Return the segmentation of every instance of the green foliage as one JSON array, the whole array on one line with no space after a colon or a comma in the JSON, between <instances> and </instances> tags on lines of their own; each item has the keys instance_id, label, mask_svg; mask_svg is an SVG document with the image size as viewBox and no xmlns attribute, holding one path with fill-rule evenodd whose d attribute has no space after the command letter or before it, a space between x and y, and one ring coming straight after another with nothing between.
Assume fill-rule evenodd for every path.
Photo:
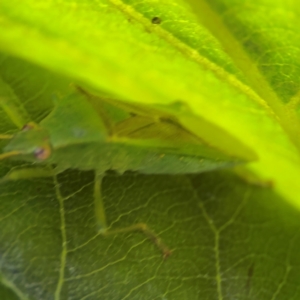
<instances>
[{"instance_id":1,"label":"green foliage","mask_svg":"<svg viewBox=\"0 0 300 300\"><path fill-rule=\"evenodd\" d=\"M6 287L1 285L0 288L0 293L1 299L6 300L18 300L19 298L12 290Z\"/></svg>"},{"instance_id":2,"label":"green foliage","mask_svg":"<svg viewBox=\"0 0 300 300\"><path fill-rule=\"evenodd\" d=\"M174 252L165 261L155 245L141 234L131 232L104 237L98 233L93 210L93 173L71 169L53 178L36 169L37 176L15 180L9 176L0 182L0 257L1 299L219 299L299 299L298 269L300 186L298 180L300 173L299 152L300 148L299 111L299 9L296 2L258 0L248 3L240 0L186 1L178 0L148 1L124 0L68 1L1 0L0 6L0 133L12 134L29 121L41 122L53 108L53 96L70 94L69 84L75 82L124 100L154 107L173 115L187 128L205 141L227 154L257 160L247 166L255 175L273 181L274 188L258 187L245 182L229 171L219 171L191 176L145 175L127 172L122 177L110 172L103 180L103 194L108 223L115 229L144 221ZM33 167L28 163L7 160L0 163L1 177L21 168ZM1 140L1 149L7 144Z\"/></svg>"}]
</instances>

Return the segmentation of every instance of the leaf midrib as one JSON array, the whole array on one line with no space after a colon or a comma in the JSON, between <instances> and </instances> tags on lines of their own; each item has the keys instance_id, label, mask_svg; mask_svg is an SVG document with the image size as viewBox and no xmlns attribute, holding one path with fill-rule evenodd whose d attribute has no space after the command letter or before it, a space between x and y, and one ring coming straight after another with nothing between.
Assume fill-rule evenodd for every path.
<instances>
[{"instance_id":1,"label":"leaf midrib","mask_svg":"<svg viewBox=\"0 0 300 300\"><path fill-rule=\"evenodd\" d=\"M135 20L139 23L143 25L148 31L153 32L159 37L166 41L170 45L178 50L186 57L190 60L195 62L203 68L212 72L220 79L236 89L243 94L245 94L248 98L257 103L270 115L274 117L274 113L273 112L265 101L260 97L248 86L239 81L234 75L230 74L203 56L196 50L188 45L166 30L162 26L153 25L150 20L132 6L127 4L122 1L118 0L109 0L109 2L124 14Z\"/></svg>"},{"instance_id":2,"label":"leaf midrib","mask_svg":"<svg viewBox=\"0 0 300 300\"><path fill-rule=\"evenodd\" d=\"M60 186L58 181L56 175L53 176L56 195L59 203L59 208L61 224L60 230L61 229L62 248L61 253L61 262L59 271L59 275L56 289L54 295L54 299L56 300L60 300L61 292L62 290L65 277L65 271L67 256L67 242L66 225L65 214L64 203L64 199L61 194L60 190Z\"/></svg>"},{"instance_id":3,"label":"leaf midrib","mask_svg":"<svg viewBox=\"0 0 300 300\"><path fill-rule=\"evenodd\" d=\"M214 34L224 47L232 59L248 80L253 88L261 98L260 99L264 102L266 107L268 107L268 111L272 110L272 114L275 114L277 120L298 150L300 153L300 142L299 138L300 132L300 124L299 119L295 111L290 109L282 103L263 75L258 69L254 62L251 59L248 54L243 48L241 44L230 31L230 29L226 26L221 18L210 6L206 0L193 1L189 0L190 3L193 4L199 17L200 17L204 25Z\"/></svg>"}]
</instances>

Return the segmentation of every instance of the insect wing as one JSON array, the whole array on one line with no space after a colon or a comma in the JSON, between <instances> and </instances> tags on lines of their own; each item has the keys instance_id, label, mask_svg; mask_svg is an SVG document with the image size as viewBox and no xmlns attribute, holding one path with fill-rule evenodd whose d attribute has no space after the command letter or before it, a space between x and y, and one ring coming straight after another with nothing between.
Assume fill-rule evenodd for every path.
<instances>
[{"instance_id":1,"label":"insect wing","mask_svg":"<svg viewBox=\"0 0 300 300\"><path fill-rule=\"evenodd\" d=\"M235 157L230 157L217 149L209 146L199 137L188 130L179 123L173 116L155 109L150 108L148 112L144 106L139 109L138 105L134 105L125 103L118 103L116 99L100 98L86 93L87 99L98 113L101 119L108 120L111 135L110 142L118 145L123 152L128 148L128 155L133 155L140 164L139 167L132 162L128 164L128 169L138 170L144 173L191 173L204 171L234 165L245 161ZM119 118L122 114L123 111L123 119Z\"/></svg>"}]
</instances>

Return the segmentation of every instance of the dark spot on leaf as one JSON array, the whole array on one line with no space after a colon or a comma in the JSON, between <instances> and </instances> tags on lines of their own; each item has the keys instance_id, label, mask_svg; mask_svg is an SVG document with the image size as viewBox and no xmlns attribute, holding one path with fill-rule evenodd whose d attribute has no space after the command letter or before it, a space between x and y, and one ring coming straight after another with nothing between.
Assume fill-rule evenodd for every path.
<instances>
[{"instance_id":1,"label":"dark spot on leaf","mask_svg":"<svg viewBox=\"0 0 300 300\"><path fill-rule=\"evenodd\" d=\"M248 269L247 272L246 288L248 294L249 294L251 286L251 284L254 272L254 263L252 263Z\"/></svg>"},{"instance_id":2,"label":"dark spot on leaf","mask_svg":"<svg viewBox=\"0 0 300 300\"><path fill-rule=\"evenodd\" d=\"M153 17L151 21L152 21L152 24L160 24L162 20L158 17Z\"/></svg>"}]
</instances>

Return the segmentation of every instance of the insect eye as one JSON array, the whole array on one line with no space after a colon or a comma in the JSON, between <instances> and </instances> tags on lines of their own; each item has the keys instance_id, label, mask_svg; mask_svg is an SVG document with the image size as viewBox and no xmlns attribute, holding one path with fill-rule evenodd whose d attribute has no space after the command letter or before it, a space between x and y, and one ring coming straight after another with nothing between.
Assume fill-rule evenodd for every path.
<instances>
[{"instance_id":1,"label":"insect eye","mask_svg":"<svg viewBox=\"0 0 300 300\"><path fill-rule=\"evenodd\" d=\"M45 147L46 148L40 147L38 148L36 148L34 152L35 157L40 160L44 160L48 158L49 157L51 153L50 149Z\"/></svg>"},{"instance_id":2,"label":"insect eye","mask_svg":"<svg viewBox=\"0 0 300 300\"><path fill-rule=\"evenodd\" d=\"M22 131L28 131L36 127L34 123L30 122L32 123L28 123L26 124L22 127Z\"/></svg>"}]
</instances>

